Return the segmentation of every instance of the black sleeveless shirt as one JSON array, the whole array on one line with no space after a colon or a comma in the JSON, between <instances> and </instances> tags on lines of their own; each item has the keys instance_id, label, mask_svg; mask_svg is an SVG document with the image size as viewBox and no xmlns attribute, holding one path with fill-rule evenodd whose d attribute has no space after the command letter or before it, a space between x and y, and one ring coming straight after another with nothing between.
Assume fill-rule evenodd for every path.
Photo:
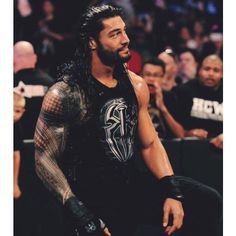
<instances>
[{"instance_id":1,"label":"black sleeveless shirt","mask_svg":"<svg viewBox=\"0 0 236 236\"><path fill-rule=\"evenodd\" d=\"M129 173L129 166L133 159L134 151L134 145L137 129L138 109L137 100L133 88L129 79L125 80L118 80L116 86L112 88L107 87L94 78L92 82L95 96L91 101L91 105L88 111L89 117L86 122L74 122L70 125L65 152L61 160L62 168L69 182L73 181L77 182L75 188L82 188L86 193L86 202L92 194L90 190L96 188L102 184L105 186L117 184L127 181ZM80 196L83 195L83 191L80 191ZM127 96L128 92L132 95ZM87 187L89 186L89 193Z\"/></svg>"},{"instance_id":2,"label":"black sleeveless shirt","mask_svg":"<svg viewBox=\"0 0 236 236\"><path fill-rule=\"evenodd\" d=\"M64 155L67 155L64 158L73 162L84 163L94 163L111 161L120 162L126 162L132 158L134 151L134 142L137 126L137 100L134 91L131 92L132 96L131 98L127 98L127 93L125 83L130 83L130 81L117 81L116 87L110 88L104 85L94 78L93 77L93 82L95 94L96 94L92 101L92 104L89 109L89 119L83 123L76 123L70 125L66 150Z\"/></svg>"}]
</instances>

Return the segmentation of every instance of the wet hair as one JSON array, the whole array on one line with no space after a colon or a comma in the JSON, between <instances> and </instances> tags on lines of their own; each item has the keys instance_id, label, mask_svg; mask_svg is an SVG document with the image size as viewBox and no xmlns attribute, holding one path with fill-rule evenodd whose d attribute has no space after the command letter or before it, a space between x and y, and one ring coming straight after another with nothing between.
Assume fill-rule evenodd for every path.
<instances>
[{"instance_id":1,"label":"wet hair","mask_svg":"<svg viewBox=\"0 0 236 236\"><path fill-rule=\"evenodd\" d=\"M122 17L123 15L121 8L110 6L112 5L103 5L99 6L93 6L89 7L81 17L77 28L76 45L76 50L74 56L72 60L63 64L63 65L58 68L58 81L63 80L63 77L67 76L69 78L68 82L71 84L79 84L84 91L91 96L92 91L91 88L92 77L91 72L91 50L89 46L89 42L90 38L94 38L97 42L99 38L99 33L104 29L103 20L111 18L118 16ZM119 73L114 78L120 78L123 74L127 74L125 69L122 63L120 65L116 65L117 68L115 68L114 73Z\"/></svg>"},{"instance_id":2,"label":"wet hair","mask_svg":"<svg viewBox=\"0 0 236 236\"><path fill-rule=\"evenodd\" d=\"M146 64L150 64L154 65L159 66L162 68L164 75L165 73L165 66L166 66L164 61L158 58L154 57L152 58L150 58L146 60L142 63L142 71L143 69Z\"/></svg>"}]
</instances>

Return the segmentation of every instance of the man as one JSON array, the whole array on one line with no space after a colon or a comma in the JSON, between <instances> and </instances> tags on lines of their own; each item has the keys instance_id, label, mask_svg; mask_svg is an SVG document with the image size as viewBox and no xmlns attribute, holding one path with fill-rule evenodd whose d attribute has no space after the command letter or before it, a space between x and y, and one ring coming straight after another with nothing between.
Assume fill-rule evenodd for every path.
<instances>
[{"instance_id":1,"label":"man","mask_svg":"<svg viewBox=\"0 0 236 236\"><path fill-rule=\"evenodd\" d=\"M189 81L190 80L195 79L197 71L197 67L198 63L197 64L196 56L194 51L190 49L185 49L180 52L179 57L178 70L178 74L181 79L181 83L185 83Z\"/></svg>"},{"instance_id":2,"label":"man","mask_svg":"<svg viewBox=\"0 0 236 236\"><path fill-rule=\"evenodd\" d=\"M53 79L49 75L45 73L40 70L36 69L37 56L34 51L32 44L26 41L18 41L14 46L14 90L26 97L26 111L21 120L21 123L23 131L23 139L33 139L36 124L41 107L44 94L48 87L54 83Z\"/></svg>"},{"instance_id":3,"label":"man","mask_svg":"<svg viewBox=\"0 0 236 236\"><path fill-rule=\"evenodd\" d=\"M164 79L162 85L162 89L165 91L171 91L177 84L176 77L178 68L176 58L172 50L171 49L167 49L161 53L156 57L162 60L166 65L166 70Z\"/></svg>"},{"instance_id":4,"label":"man","mask_svg":"<svg viewBox=\"0 0 236 236\"><path fill-rule=\"evenodd\" d=\"M59 201L66 213L65 222L63 226L67 225L65 235L74 235L76 230L80 235L134 235L136 221L142 218L141 202L139 200L139 195L133 192L135 177L133 166L135 140L136 136L139 141L140 150L147 165L155 177L155 183L161 191L160 206L159 218L168 236L180 228L183 222L182 194L177 180L174 175L166 153L155 131L147 110L149 95L147 85L143 79L125 69L124 64L129 60L130 56L128 47L129 43L125 24L122 19L120 10L107 5L97 7L90 7L81 19L78 38L78 47L73 62L65 64L59 77L59 81L52 87L45 96L35 135L35 151L36 170L38 175ZM211 195L210 205L214 202L213 211L218 210L214 214L219 215L219 198L209 189L206 193ZM138 189L142 192L142 186L135 185ZM192 188L191 193L195 193L196 188ZM208 226L214 226L208 221Z\"/></svg>"},{"instance_id":5,"label":"man","mask_svg":"<svg viewBox=\"0 0 236 236\"><path fill-rule=\"evenodd\" d=\"M212 139L213 145L219 148L223 148L223 134L222 136L223 128L223 82L222 84L223 67L222 60L216 55L208 55L203 61L200 67L199 72L199 78L190 81L178 87L174 91L176 95L177 104L175 104L175 109L177 113L175 116L184 127L186 131L184 136L189 136L201 138L208 138Z\"/></svg>"},{"instance_id":6,"label":"man","mask_svg":"<svg viewBox=\"0 0 236 236\"><path fill-rule=\"evenodd\" d=\"M161 90L163 80L165 73L165 64L162 60L155 58L147 60L143 63L142 70L142 77L146 82L148 86L150 94L150 100L148 108L149 114L151 118L155 128L160 138L168 138L172 137L183 138L184 136L184 130L182 126L175 120L169 112L166 106L164 101L162 89Z\"/></svg>"}]
</instances>

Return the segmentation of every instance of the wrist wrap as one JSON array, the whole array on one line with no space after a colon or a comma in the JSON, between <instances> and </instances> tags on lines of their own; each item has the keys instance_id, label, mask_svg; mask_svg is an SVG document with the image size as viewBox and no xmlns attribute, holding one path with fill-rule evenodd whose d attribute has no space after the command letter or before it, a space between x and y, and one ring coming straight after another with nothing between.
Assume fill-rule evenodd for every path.
<instances>
[{"instance_id":1,"label":"wrist wrap","mask_svg":"<svg viewBox=\"0 0 236 236\"><path fill-rule=\"evenodd\" d=\"M171 198L182 202L184 198L184 197L179 187L179 183L177 179L176 179L174 175L170 176L166 176L160 179L159 181L161 188L164 192L164 197L167 198Z\"/></svg>"},{"instance_id":2,"label":"wrist wrap","mask_svg":"<svg viewBox=\"0 0 236 236\"><path fill-rule=\"evenodd\" d=\"M105 227L104 223L85 207L83 203L73 196L66 201L64 206L67 212L71 217L76 226L81 234L84 235L94 235L98 236L103 235L102 232Z\"/></svg>"}]
</instances>

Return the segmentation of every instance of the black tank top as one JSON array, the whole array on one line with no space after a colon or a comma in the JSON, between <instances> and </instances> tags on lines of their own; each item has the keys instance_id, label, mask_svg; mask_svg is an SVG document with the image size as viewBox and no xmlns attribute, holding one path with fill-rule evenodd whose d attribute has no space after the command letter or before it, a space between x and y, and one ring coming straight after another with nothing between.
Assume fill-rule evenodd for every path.
<instances>
[{"instance_id":1,"label":"black tank top","mask_svg":"<svg viewBox=\"0 0 236 236\"><path fill-rule=\"evenodd\" d=\"M105 200L108 201L105 196L107 194L102 194L100 199L98 193L104 192L108 189L114 188L113 193L116 197L119 189L124 189L124 183L129 182L132 170L132 165L134 153L134 145L137 127L137 119L138 109L136 96L129 79L117 81L117 85L113 88L108 88L93 77L94 91L96 95L92 101L91 107L89 111L90 115L88 120L82 124L76 123L70 127L65 151L62 160L62 168L74 192L79 189L79 195L82 200L88 202L95 202L94 195L96 193L96 201L101 202ZM128 93L132 95L127 96Z\"/></svg>"},{"instance_id":2,"label":"black tank top","mask_svg":"<svg viewBox=\"0 0 236 236\"><path fill-rule=\"evenodd\" d=\"M74 124L70 126L65 154L67 155L63 158L69 161L82 163L97 163L110 161L121 162L126 162L132 158L134 151L134 142L137 125L137 100L134 91L129 92L132 96L127 99L127 83L131 81L117 81L117 85L112 88L107 87L94 78L93 77L93 82L95 94L96 94L92 101L92 105L90 109L90 118L84 124ZM133 89L131 83L129 88L133 90Z\"/></svg>"}]
</instances>

